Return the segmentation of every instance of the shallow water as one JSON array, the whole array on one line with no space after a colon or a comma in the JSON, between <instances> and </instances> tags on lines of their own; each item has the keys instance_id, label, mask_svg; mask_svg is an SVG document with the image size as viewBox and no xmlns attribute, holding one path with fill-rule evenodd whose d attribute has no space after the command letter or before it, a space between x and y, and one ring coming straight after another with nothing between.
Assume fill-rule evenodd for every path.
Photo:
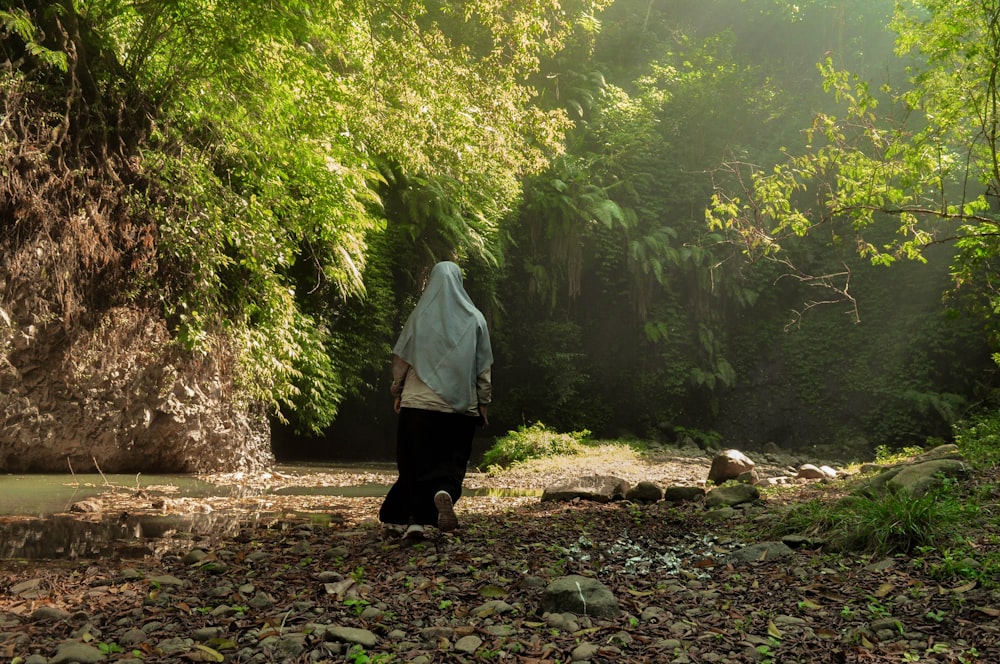
<instances>
[{"instance_id":1,"label":"shallow water","mask_svg":"<svg viewBox=\"0 0 1000 664\"><path fill-rule=\"evenodd\" d=\"M361 464L311 464L279 465L274 470L276 474L297 478L303 484L270 489L255 488L240 484L215 484L191 475L95 475L46 474L0 475L0 559L110 558L137 557L156 552L169 538L196 537L202 534L234 534L248 521L261 521L277 515L216 512L205 514L169 515L91 514L71 516L67 514L74 503L96 497L114 487L142 489L148 493L168 495L173 499L185 498L241 497L265 495L363 498L384 496L390 487L382 480L342 486L329 485L329 478L342 474L355 481L358 476L381 480L394 477L394 464L366 463ZM465 489L464 494L470 496L512 497L538 495L538 491L510 489ZM313 476L324 481L310 482Z\"/></svg>"}]
</instances>

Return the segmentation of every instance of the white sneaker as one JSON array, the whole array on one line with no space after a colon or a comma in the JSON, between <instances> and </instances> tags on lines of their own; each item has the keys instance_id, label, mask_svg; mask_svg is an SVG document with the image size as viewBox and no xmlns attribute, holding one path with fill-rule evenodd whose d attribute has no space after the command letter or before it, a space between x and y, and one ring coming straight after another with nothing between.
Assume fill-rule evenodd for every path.
<instances>
[{"instance_id":1,"label":"white sneaker","mask_svg":"<svg viewBox=\"0 0 1000 664\"><path fill-rule=\"evenodd\" d=\"M407 527L405 532L402 536L402 540L413 541L424 539L424 527L419 524L412 524Z\"/></svg>"},{"instance_id":2,"label":"white sneaker","mask_svg":"<svg viewBox=\"0 0 1000 664\"><path fill-rule=\"evenodd\" d=\"M441 490L436 493L434 497L434 502L438 512L438 526L439 530L447 532L457 529L458 525L457 517L454 511L452 498L447 491Z\"/></svg>"}]
</instances>

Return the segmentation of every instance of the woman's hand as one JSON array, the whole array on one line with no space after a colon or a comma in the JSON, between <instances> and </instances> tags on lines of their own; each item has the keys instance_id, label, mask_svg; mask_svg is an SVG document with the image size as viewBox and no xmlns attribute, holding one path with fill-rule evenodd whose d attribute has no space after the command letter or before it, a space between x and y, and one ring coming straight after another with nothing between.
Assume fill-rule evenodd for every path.
<instances>
[{"instance_id":1,"label":"woman's hand","mask_svg":"<svg viewBox=\"0 0 1000 664\"><path fill-rule=\"evenodd\" d=\"M482 419L482 427L485 428L489 423L487 415L487 410L486 406L479 406L479 413Z\"/></svg>"},{"instance_id":2,"label":"woman's hand","mask_svg":"<svg viewBox=\"0 0 1000 664\"><path fill-rule=\"evenodd\" d=\"M395 397L393 406L394 412L398 414L400 413L401 405L401 397Z\"/></svg>"}]
</instances>

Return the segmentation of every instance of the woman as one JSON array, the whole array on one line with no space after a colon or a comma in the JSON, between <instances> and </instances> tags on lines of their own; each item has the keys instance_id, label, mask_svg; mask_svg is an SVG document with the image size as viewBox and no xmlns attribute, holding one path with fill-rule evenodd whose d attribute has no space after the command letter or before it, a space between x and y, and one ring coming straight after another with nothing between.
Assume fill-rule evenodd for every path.
<instances>
[{"instance_id":1,"label":"woman","mask_svg":"<svg viewBox=\"0 0 1000 664\"><path fill-rule=\"evenodd\" d=\"M398 478L388 493L380 509L379 518L385 524L407 527L403 538L420 538L426 525L435 525L442 531L453 531L458 525L453 505L460 498L476 423L487 424L487 408L492 396L491 376L492 354L488 330L483 315L474 305L463 287L460 268L453 262L446 261L435 264L420 300L410 315L394 348L392 394L398 418L397 445Z\"/></svg>"}]
</instances>

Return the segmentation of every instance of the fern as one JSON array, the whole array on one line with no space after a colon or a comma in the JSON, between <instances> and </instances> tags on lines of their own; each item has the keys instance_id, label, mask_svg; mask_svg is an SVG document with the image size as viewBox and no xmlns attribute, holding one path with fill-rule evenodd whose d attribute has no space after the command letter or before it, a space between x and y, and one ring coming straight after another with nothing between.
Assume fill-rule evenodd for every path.
<instances>
[{"instance_id":1,"label":"fern","mask_svg":"<svg viewBox=\"0 0 1000 664\"><path fill-rule=\"evenodd\" d=\"M25 9L14 8L10 10L0 10L0 22L7 33L14 34L21 38L24 42L26 51L44 65L56 68L65 72L68 68L66 53L46 48L36 41L38 31Z\"/></svg>"}]
</instances>

